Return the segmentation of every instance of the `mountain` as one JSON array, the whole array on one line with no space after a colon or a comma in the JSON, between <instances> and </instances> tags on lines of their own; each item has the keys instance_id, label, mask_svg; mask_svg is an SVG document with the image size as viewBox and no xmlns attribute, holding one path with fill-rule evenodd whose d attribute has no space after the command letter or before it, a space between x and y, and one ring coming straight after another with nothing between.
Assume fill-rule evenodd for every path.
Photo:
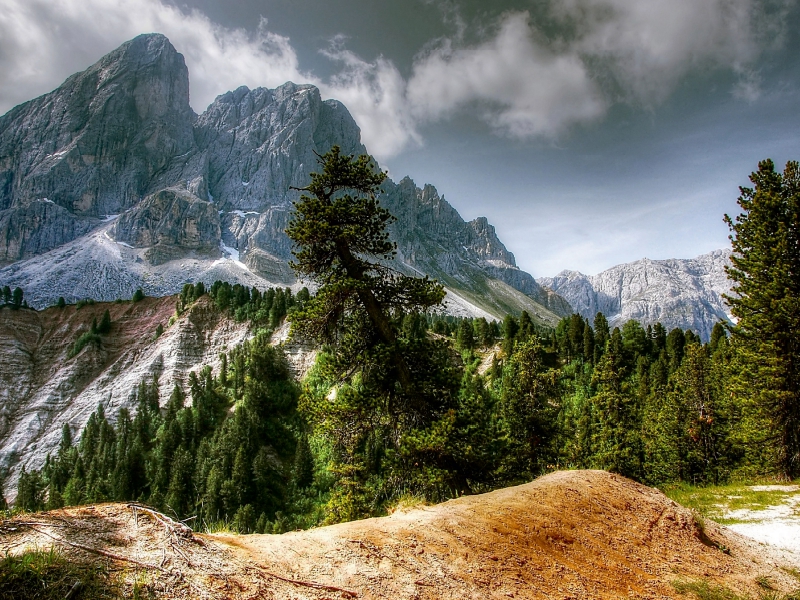
<instances>
[{"instance_id":1,"label":"mountain","mask_svg":"<svg viewBox=\"0 0 800 600\"><path fill-rule=\"evenodd\" d=\"M719 321L730 321L729 310L721 295L730 292L731 285L725 272L725 266L730 264L730 249L712 251L693 259L643 260L618 265L591 277L575 271L563 271L554 277L538 278L538 283L564 297L578 313L592 320L598 311L606 315L611 326L620 326L630 319L634 319L645 325L661 322L668 330L676 327L694 330L705 342L709 339L712 327Z\"/></svg>"},{"instance_id":2,"label":"mountain","mask_svg":"<svg viewBox=\"0 0 800 600\"><path fill-rule=\"evenodd\" d=\"M185 282L227 280L252 286L299 285L288 266L293 247L284 232L299 192L317 166L317 156L337 144L348 154L366 154L357 124L341 102L323 99L315 86L287 83L273 90L240 88L219 96L201 116L194 113L189 104L189 73L181 56L163 35L147 34L126 43L83 72L72 76L53 92L16 107L0 119L0 284L23 288L30 306L45 307L63 296L70 302L86 297L108 300L130 296L139 286L152 296L176 293ZM404 272L426 274L446 284L450 312L491 317L527 310L539 323L553 324L571 310L567 302L517 267L514 259L484 217L468 223L431 185L419 187L407 177L398 183L387 180L380 200L397 218L390 231L399 248L395 267Z\"/></svg>"}]
</instances>

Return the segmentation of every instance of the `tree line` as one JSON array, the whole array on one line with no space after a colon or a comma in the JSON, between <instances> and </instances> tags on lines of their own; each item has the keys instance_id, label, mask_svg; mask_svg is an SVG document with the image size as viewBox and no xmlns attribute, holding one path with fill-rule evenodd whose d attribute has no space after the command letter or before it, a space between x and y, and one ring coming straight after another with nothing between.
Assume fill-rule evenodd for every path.
<instances>
[{"instance_id":1,"label":"tree line","mask_svg":"<svg viewBox=\"0 0 800 600\"><path fill-rule=\"evenodd\" d=\"M287 232L296 245L294 269L319 284L317 296L306 295L288 313L294 335L316 341L320 350L315 366L302 382L292 380L280 349L270 346L265 332L224 356L217 374L207 368L191 376L186 391L177 386L163 409L154 383L141 384L135 416L121 410L113 425L99 408L75 445L67 428L60 449L41 470L20 475L18 505L31 509L67 503L139 499L205 528L221 521L240 531L277 531L380 514L405 496L435 501L523 482L555 468L601 468L656 486L671 482L716 483L743 476L797 476L798 402L794 351L797 309L794 260L800 238L797 164L791 162L781 176L767 160L753 176L756 188L742 190L742 215L730 223L735 254L729 274L735 287L729 302L738 325L717 323L707 344L693 332L629 322L612 329L601 312L591 321L573 314L551 330L535 325L527 313L498 322L441 316L444 289L433 280L403 276L387 266L395 251L385 232L393 217L374 200L383 177L367 157L346 157L336 149L320 157L321 172L313 175ZM263 293L221 284L213 294L219 309L270 318ZM206 291L193 285L178 302L182 308Z\"/></svg>"}]
</instances>

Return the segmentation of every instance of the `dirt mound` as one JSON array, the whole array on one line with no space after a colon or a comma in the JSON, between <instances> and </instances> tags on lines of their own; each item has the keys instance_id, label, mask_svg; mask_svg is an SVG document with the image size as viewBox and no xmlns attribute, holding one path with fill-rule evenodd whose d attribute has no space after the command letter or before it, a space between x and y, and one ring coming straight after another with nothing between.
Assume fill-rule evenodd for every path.
<instances>
[{"instance_id":1,"label":"dirt mound","mask_svg":"<svg viewBox=\"0 0 800 600\"><path fill-rule=\"evenodd\" d=\"M123 565L132 575L147 569L151 588L165 597L262 598L581 598L681 598L673 583L702 581L756 597L759 578L768 577L772 585L787 592L799 583L778 567L778 554L710 522L704 523L657 491L615 475L598 471L556 472L525 485L378 518L282 535L192 535L164 518L131 505L101 505L18 517L0 525L0 551L18 552L27 545L45 546L54 543Z\"/></svg>"}]
</instances>

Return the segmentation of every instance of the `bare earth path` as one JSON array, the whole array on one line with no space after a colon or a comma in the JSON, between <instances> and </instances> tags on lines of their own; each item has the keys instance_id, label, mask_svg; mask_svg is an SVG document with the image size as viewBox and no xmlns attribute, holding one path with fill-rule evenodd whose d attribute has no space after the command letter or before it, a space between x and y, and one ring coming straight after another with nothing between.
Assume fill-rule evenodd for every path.
<instances>
[{"instance_id":1,"label":"bare earth path","mask_svg":"<svg viewBox=\"0 0 800 600\"><path fill-rule=\"evenodd\" d=\"M788 557L708 521L703 529L692 513L656 491L616 475L598 471L555 472L528 484L379 518L281 535L231 535L187 536L152 516L120 503L23 516L0 524L0 551L17 552L30 544L77 543L106 552L97 558L116 562L130 570L131 577L145 570L158 597L195 598L377 598L404 599L527 598L682 598L672 583L702 581L757 597L757 578L765 576L781 591L791 591L800 584L781 567L800 567ZM38 525L23 525L25 517Z\"/></svg>"}]
</instances>

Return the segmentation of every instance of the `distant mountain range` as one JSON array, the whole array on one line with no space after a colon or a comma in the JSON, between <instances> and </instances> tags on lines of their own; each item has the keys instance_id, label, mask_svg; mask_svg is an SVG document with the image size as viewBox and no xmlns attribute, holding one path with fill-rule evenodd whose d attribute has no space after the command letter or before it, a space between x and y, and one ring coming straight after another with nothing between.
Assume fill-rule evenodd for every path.
<instances>
[{"instance_id":1,"label":"distant mountain range","mask_svg":"<svg viewBox=\"0 0 800 600\"><path fill-rule=\"evenodd\" d=\"M576 312L592 320L598 311L605 314L611 326L621 326L632 318L645 325L660 322L668 329L676 327L693 330L707 341L715 323L731 319L722 295L730 292L730 283L725 272L725 266L730 264L730 250L717 250L693 259L643 260L618 265L593 276L588 276L576 271L563 271L554 277L544 277L537 280L542 286L552 290L567 300Z\"/></svg>"},{"instance_id":2,"label":"distant mountain range","mask_svg":"<svg viewBox=\"0 0 800 600\"><path fill-rule=\"evenodd\" d=\"M189 76L183 58L163 35L147 34L126 43L83 72L71 76L57 90L16 107L0 119L0 265L0 285L21 286L30 305L38 308L54 303L60 295L72 302L85 297L108 300L129 296L139 287L152 296L176 293L185 282L225 280L263 287L270 285L298 285L288 265L292 247L284 231L299 193L290 187L306 185L318 165L315 153L323 153L336 143L348 154L366 154L357 125L341 102L321 99L317 87L288 83L274 90L241 88L218 97L201 116L194 113L189 104ZM502 318L506 313L527 310L537 322L551 325L572 310L565 300L540 286L531 275L521 270L484 217L468 222L429 184L420 188L407 177L398 183L387 179L381 201L397 218L390 232L398 247L397 269L405 272L430 275L447 286L449 310L456 314Z\"/></svg>"}]
</instances>

